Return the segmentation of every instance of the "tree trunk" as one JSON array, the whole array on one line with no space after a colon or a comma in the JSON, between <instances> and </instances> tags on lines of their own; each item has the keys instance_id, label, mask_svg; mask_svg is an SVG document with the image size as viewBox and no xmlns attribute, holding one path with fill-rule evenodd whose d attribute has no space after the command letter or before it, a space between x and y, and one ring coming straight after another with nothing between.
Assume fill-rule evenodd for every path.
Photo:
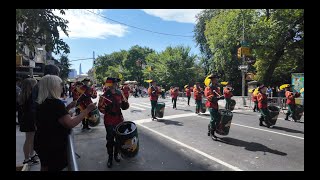
<instances>
[{"instance_id":1,"label":"tree trunk","mask_svg":"<svg viewBox=\"0 0 320 180\"><path fill-rule=\"evenodd\" d=\"M267 68L266 73L263 79L263 83L266 85L271 85L270 82L271 84L271 79L274 71L277 66L278 63L281 57L283 56L284 52L284 45L282 45L282 47L277 50L275 55L270 63L269 67Z\"/></svg>"}]
</instances>

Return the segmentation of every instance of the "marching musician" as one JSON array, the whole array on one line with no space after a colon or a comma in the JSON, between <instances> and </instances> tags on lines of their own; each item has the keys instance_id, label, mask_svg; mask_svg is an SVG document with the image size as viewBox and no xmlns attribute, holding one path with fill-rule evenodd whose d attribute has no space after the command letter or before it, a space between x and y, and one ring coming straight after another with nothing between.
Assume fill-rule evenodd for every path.
<instances>
[{"instance_id":1,"label":"marching musician","mask_svg":"<svg viewBox=\"0 0 320 180\"><path fill-rule=\"evenodd\" d=\"M193 88L195 103L196 101L196 112L194 113L199 114L201 112L202 106L202 97L203 91L201 87L200 88L200 83L198 82L196 82L196 84L194 88Z\"/></svg>"},{"instance_id":2,"label":"marching musician","mask_svg":"<svg viewBox=\"0 0 320 180\"><path fill-rule=\"evenodd\" d=\"M285 91L285 96L287 100L286 99L286 103L288 106L288 111L287 111L285 120L290 120L288 119L290 114L293 116L295 114L296 106L295 102L295 98L300 97L300 93L296 92L298 93L293 93L291 89L291 86L290 85L285 88L286 92ZM295 119L294 121L296 121Z\"/></svg>"},{"instance_id":3,"label":"marching musician","mask_svg":"<svg viewBox=\"0 0 320 180\"><path fill-rule=\"evenodd\" d=\"M259 92L258 88L259 90L259 86L253 90L252 95L252 100L254 103L253 113L254 111L255 113L257 109L258 113L260 111L258 105L258 103L257 96Z\"/></svg>"},{"instance_id":4,"label":"marching musician","mask_svg":"<svg viewBox=\"0 0 320 180\"><path fill-rule=\"evenodd\" d=\"M172 99L172 105L173 103L173 97L174 87L172 85L170 88L170 95Z\"/></svg>"},{"instance_id":5,"label":"marching musician","mask_svg":"<svg viewBox=\"0 0 320 180\"><path fill-rule=\"evenodd\" d=\"M88 104L92 103L92 102L91 98L95 99L97 97L97 93L95 89L90 86L90 79L86 77L86 78L82 80L83 85L76 88L78 92L78 96L80 96L78 102L78 106L80 110L81 111L85 109ZM86 129L88 130L92 129L89 126L88 117L85 117L82 122L83 127L82 130Z\"/></svg>"},{"instance_id":6,"label":"marching musician","mask_svg":"<svg viewBox=\"0 0 320 180\"><path fill-rule=\"evenodd\" d=\"M186 95L188 99L188 106L190 106L190 103L189 105L191 96L191 91L188 85L187 85L185 89Z\"/></svg>"},{"instance_id":7,"label":"marching musician","mask_svg":"<svg viewBox=\"0 0 320 180\"><path fill-rule=\"evenodd\" d=\"M176 86L173 90L172 94L173 104L173 109L177 110L176 106L177 98L179 94L179 88L177 87Z\"/></svg>"},{"instance_id":8,"label":"marching musician","mask_svg":"<svg viewBox=\"0 0 320 180\"><path fill-rule=\"evenodd\" d=\"M225 98L219 94L221 88L217 87L218 77L219 79L218 75L217 75L212 74L208 77L211 81L208 87L205 88L204 95L205 95L207 99L206 104L206 108L207 106L210 113L211 118L209 126L209 132L212 138L217 138L215 135L215 131L217 126L219 122L218 102L218 100L223 99Z\"/></svg>"},{"instance_id":9,"label":"marching musician","mask_svg":"<svg viewBox=\"0 0 320 180\"><path fill-rule=\"evenodd\" d=\"M270 128L271 125L270 121L271 117L270 116L268 108L267 110L268 105L268 101L266 93L267 89L267 87L263 85L262 84L259 88L259 92L257 96L258 104L259 110L260 108L261 115L259 119L260 123L258 124L261 126L263 126L263 121L265 122L268 128Z\"/></svg>"},{"instance_id":10,"label":"marching musician","mask_svg":"<svg viewBox=\"0 0 320 180\"><path fill-rule=\"evenodd\" d=\"M121 110L125 110L129 108L127 100L120 90L116 88L118 87L118 81L119 83L121 79L108 77L105 84L108 88L104 94L100 96L98 106L99 111L104 114L104 123L106 131L106 138L107 142L106 146L108 154L108 160L107 164L108 168L111 168L113 163L113 158L114 158L116 162L120 162L119 145L115 137L116 133L115 129L117 125L124 121L124 119Z\"/></svg>"},{"instance_id":11,"label":"marching musician","mask_svg":"<svg viewBox=\"0 0 320 180\"><path fill-rule=\"evenodd\" d=\"M223 92L226 102L225 109L228 109L229 111L230 107L231 97L233 97L233 92L232 94L233 87L232 89L231 84L228 83L224 89Z\"/></svg>"},{"instance_id":12,"label":"marching musician","mask_svg":"<svg viewBox=\"0 0 320 180\"><path fill-rule=\"evenodd\" d=\"M157 119L155 115L157 102L158 101L158 97L161 93L160 87L159 89L156 85L156 81L154 80L150 81L151 85L148 89L148 94L150 98L151 104L151 112L152 120L156 120Z\"/></svg>"},{"instance_id":13,"label":"marching musician","mask_svg":"<svg viewBox=\"0 0 320 180\"><path fill-rule=\"evenodd\" d=\"M127 99L129 98L129 94L131 90L129 86L127 85L129 84L124 83L122 87L121 86L121 90L122 90L124 94Z\"/></svg>"}]
</instances>

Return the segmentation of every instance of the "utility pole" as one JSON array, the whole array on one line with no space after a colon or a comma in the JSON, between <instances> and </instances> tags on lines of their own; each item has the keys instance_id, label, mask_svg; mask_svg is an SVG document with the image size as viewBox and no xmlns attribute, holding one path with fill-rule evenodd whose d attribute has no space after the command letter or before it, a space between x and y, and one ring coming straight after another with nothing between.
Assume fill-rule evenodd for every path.
<instances>
[{"instance_id":1,"label":"utility pole","mask_svg":"<svg viewBox=\"0 0 320 180\"><path fill-rule=\"evenodd\" d=\"M247 72L247 68L241 68L242 76L242 94L243 104L244 106L246 105L245 96L244 98L245 94L245 73ZM242 37L243 41L243 46L245 43L245 32L244 19L244 15L242 12L243 24L243 33ZM245 66L245 54L242 54L242 66Z\"/></svg>"},{"instance_id":2,"label":"utility pole","mask_svg":"<svg viewBox=\"0 0 320 180\"><path fill-rule=\"evenodd\" d=\"M93 64L92 68L93 72L93 83L96 84L95 73L95 53L93 50Z\"/></svg>"}]
</instances>

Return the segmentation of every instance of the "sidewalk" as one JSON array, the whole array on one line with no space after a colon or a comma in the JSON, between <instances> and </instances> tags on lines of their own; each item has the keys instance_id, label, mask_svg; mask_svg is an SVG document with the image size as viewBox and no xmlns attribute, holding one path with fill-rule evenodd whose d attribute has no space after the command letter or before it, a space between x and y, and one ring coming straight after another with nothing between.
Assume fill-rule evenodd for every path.
<instances>
[{"instance_id":1,"label":"sidewalk","mask_svg":"<svg viewBox=\"0 0 320 180\"><path fill-rule=\"evenodd\" d=\"M25 134L24 132L20 132L19 128L20 128L17 124L16 126L16 166L20 166L24 165L22 164L24 160L23 146L25 141ZM31 166L29 166L29 171L40 171L40 162L39 164ZM18 121L16 115L16 122Z\"/></svg>"}]
</instances>

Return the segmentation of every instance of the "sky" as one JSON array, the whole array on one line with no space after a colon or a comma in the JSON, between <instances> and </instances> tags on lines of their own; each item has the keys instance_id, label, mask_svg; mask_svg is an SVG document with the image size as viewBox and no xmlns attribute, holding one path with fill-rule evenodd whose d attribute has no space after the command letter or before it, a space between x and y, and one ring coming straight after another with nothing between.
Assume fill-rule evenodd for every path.
<instances>
[{"instance_id":1,"label":"sky","mask_svg":"<svg viewBox=\"0 0 320 180\"><path fill-rule=\"evenodd\" d=\"M69 37L65 36L63 32L60 32L60 37L70 46L70 52L68 55L71 65L70 69L75 69L79 75L79 66L81 62L82 73L86 73L92 67L93 63L92 59L77 61L71 61L73 60L89 58L93 58L93 52L95 52L95 58L103 55L122 50L128 50L135 45L152 48L157 52L161 52L168 46L173 46L182 45L191 47L191 54L200 54L199 47L196 47L196 44L192 36L196 19L195 17L202 9L113 9L83 9L79 10L74 9L67 10L65 15L61 15L57 11L56 14L68 20L68 29ZM171 36L148 32L153 31L167 34L182 35L180 36ZM146 31L140 29L146 29ZM54 57L59 58L59 56Z\"/></svg>"}]
</instances>

